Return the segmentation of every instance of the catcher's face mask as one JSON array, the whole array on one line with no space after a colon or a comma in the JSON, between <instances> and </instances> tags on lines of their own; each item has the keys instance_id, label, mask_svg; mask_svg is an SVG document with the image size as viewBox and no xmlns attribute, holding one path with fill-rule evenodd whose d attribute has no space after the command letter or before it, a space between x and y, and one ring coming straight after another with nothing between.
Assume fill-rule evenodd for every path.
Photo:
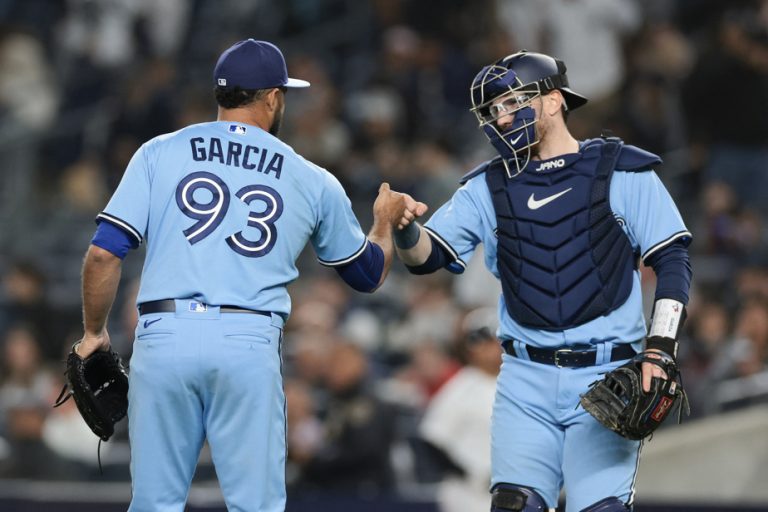
<instances>
[{"instance_id":1,"label":"catcher's face mask","mask_svg":"<svg viewBox=\"0 0 768 512\"><path fill-rule=\"evenodd\" d=\"M515 175L522 171L531 159L533 146L540 142L536 127L537 115L532 105L535 100L541 97L542 93L539 83L523 84L514 71L498 63L483 68L473 81L471 89L472 111L477 118L481 129L502 158L510 176Z\"/></svg>"}]
</instances>

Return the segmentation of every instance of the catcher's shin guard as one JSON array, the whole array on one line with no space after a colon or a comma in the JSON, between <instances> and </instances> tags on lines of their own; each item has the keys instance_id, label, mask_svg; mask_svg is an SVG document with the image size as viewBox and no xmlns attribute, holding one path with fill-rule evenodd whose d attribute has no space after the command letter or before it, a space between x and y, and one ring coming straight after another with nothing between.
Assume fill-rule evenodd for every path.
<instances>
[{"instance_id":1,"label":"catcher's shin guard","mask_svg":"<svg viewBox=\"0 0 768 512\"><path fill-rule=\"evenodd\" d=\"M616 497L610 497L601 500L585 508L580 512L632 512L632 507L628 506Z\"/></svg>"},{"instance_id":2,"label":"catcher's shin guard","mask_svg":"<svg viewBox=\"0 0 768 512\"><path fill-rule=\"evenodd\" d=\"M492 491L491 512L547 512L549 509L543 499L537 492L530 488L506 483L500 483L495 486Z\"/></svg>"}]
</instances>

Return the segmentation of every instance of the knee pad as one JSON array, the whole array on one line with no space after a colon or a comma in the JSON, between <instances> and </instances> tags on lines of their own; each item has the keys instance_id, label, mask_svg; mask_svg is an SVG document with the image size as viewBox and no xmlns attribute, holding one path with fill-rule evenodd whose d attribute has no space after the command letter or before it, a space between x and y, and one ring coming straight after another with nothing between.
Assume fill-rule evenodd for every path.
<instances>
[{"instance_id":1,"label":"knee pad","mask_svg":"<svg viewBox=\"0 0 768 512\"><path fill-rule=\"evenodd\" d=\"M627 512L632 510L632 507L628 506L616 497L608 497L597 502L583 509L581 512Z\"/></svg>"},{"instance_id":2,"label":"knee pad","mask_svg":"<svg viewBox=\"0 0 768 512\"><path fill-rule=\"evenodd\" d=\"M519 486L514 484L500 483L495 486L492 491L491 512L547 512L549 509L541 496L535 491L527 487Z\"/></svg>"}]
</instances>

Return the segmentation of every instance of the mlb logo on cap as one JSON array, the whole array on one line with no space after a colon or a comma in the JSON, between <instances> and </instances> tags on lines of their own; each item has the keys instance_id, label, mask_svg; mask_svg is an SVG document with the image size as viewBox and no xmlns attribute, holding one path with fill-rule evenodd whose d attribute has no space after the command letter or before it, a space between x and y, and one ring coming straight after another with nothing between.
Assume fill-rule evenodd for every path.
<instances>
[{"instance_id":1,"label":"mlb logo on cap","mask_svg":"<svg viewBox=\"0 0 768 512\"><path fill-rule=\"evenodd\" d=\"M278 87L301 88L310 86L309 82L288 77L285 60L280 50L272 43L250 39L236 43L221 54L214 70L214 81L216 85L224 87L239 87L243 89L266 89Z\"/></svg>"}]
</instances>

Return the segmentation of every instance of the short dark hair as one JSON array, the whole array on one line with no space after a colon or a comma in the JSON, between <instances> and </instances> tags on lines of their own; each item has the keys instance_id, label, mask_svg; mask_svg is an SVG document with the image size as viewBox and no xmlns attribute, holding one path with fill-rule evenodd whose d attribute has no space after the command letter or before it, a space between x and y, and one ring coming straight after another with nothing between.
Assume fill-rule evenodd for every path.
<instances>
[{"instance_id":1,"label":"short dark hair","mask_svg":"<svg viewBox=\"0 0 768 512\"><path fill-rule=\"evenodd\" d=\"M232 109L246 106L265 96L270 89L244 89L238 86L232 87L215 86L214 90L214 94L218 105L226 109Z\"/></svg>"}]
</instances>

